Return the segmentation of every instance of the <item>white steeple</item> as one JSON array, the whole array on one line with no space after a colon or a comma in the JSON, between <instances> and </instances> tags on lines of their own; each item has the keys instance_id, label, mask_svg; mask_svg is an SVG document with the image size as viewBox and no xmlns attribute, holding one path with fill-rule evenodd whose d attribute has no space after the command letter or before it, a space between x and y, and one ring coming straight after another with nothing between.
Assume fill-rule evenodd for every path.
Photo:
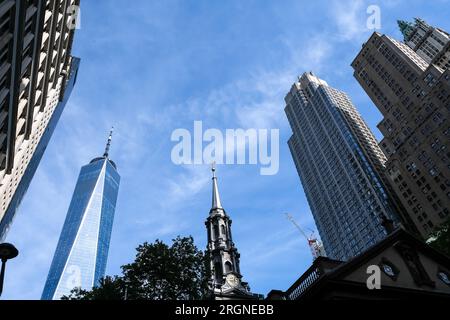
<instances>
[{"instance_id":1,"label":"white steeple","mask_svg":"<svg viewBox=\"0 0 450 320\"><path fill-rule=\"evenodd\" d=\"M221 202L220 197L218 186L215 163L213 163L212 167L213 179L212 177L213 182L212 199L212 210L219 209L223 209Z\"/></svg>"}]
</instances>

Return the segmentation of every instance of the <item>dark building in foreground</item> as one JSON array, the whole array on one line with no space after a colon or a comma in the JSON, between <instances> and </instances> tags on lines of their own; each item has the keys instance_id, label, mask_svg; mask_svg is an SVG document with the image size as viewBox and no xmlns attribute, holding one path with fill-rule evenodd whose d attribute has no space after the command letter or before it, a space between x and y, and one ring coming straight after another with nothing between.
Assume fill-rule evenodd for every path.
<instances>
[{"instance_id":1,"label":"dark building in foreground","mask_svg":"<svg viewBox=\"0 0 450 320\"><path fill-rule=\"evenodd\" d=\"M80 1L74 0L0 0L0 7L0 242L4 239L15 214L32 179L75 84L79 61L71 56L71 49L75 30L70 23L69 6L77 5Z\"/></svg>"},{"instance_id":2,"label":"dark building in foreground","mask_svg":"<svg viewBox=\"0 0 450 320\"><path fill-rule=\"evenodd\" d=\"M347 95L331 86L311 73L305 73L294 85L286 97L286 112L293 134L289 141L289 146L313 215L328 257L341 260L350 259L384 239L386 233L381 224L381 220L384 216L395 220L397 214L379 173L382 172L386 158L379 147L375 138Z\"/></svg>"},{"instance_id":3,"label":"dark building in foreground","mask_svg":"<svg viewBox=\"0 0 450 320\"><path fill-rule=\"evenodd\" d=\"M450 258L436 251L414 236L402 229L398 229L382 241L362 254L346 262L339 261L321 257L317 259L309 269L286 291L273 290L268 295L267 300L295 300L299 301L326 300L403 300L450 299ZM369 278L373 273L373 266L379 267L381 289L374 289L370 290L367 284Z\"/></svg>"},{"instance_id":4,"label":"dark building in foreground","mask_svg":"<svg viewBox=\"0 0 450 320\"><path fill-rule=\"evenodd\" d=\"M108 254L120 181L120 177L117 171L116 165L109 157L109 150L111 139L111 134L103 157L94 158L88 165L82 167L54 256L42 296L42 300L58 300L64 296L69 296L72 290L76 288L91 290L105 275Z\"/></svg>"},{"instance_id":5,"label":"dark building in foreground","mask_svg":"<svg viewBox=\"0 0 450 320\"><path fill-rule=\"evenodd\" d=\"M450 34L440 29L432 27L420 19L416 19L415 23L399 22L405 43L398 41L386 35L374 33L364 45L352 64L355 77L383 115L383 120L378 126L384 137L380 145L387 157L386 172L389 182L406 212L409 219L424 238L428 237L434 229L450 218L450 87Z\"/></svg>"}]
</instances>

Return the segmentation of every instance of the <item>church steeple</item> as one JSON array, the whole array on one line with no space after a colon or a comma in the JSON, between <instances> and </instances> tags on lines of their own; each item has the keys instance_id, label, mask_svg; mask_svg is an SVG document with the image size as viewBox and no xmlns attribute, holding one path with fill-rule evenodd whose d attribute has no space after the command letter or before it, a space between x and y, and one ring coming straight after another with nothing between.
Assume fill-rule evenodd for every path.
<instances>
[{"instance_id":1,"label":"church steeple","mask_svg":"<svg viewBox=\"0 0 450 320\"><path fill-rule=\"evenodd\" d=\"M212 172L213 176L212 181L213 179L212 201L212 206L211 210L219 209L223 209L221 202L218 186L215 163L213 163L212 168Z\"/></svg>"},{"instance_id":2,"label":"church steeple","mask_svg":"<svg viewBox=\"0 0 450 320\"><path fill-rule=\"evenodd\" d=\"M210 287L212 294L215 299L252 299L253 297L247 283L243 282L240 272L240 256L232 239L232 234L231 229L232 221L226 213L222 206L218 186L215 163L212 167L212 206L209 216L205 222L208 233L208 238L207 255L209 259L211 271Z\"/></svg>"}]
</instances>

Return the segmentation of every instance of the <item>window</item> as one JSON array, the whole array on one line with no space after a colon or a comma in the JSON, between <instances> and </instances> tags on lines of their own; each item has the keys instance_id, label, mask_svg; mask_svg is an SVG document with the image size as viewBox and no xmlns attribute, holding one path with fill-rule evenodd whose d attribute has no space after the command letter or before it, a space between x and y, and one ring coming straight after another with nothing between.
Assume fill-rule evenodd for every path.
<instances>
[{"instance_id":1,"label":"window","mask_svg":"<svg viewBox=\"0 0 450 320\"><path fill-rule=\"evenodd\" d=\"M213 227L214 231L214 236L215 240L218 240L220 235L219 232L219 226L215 224Z\"/></svg>"},{"instance_id":2,"label":"window","mask_svg":"<svg viewBox=\"0 0 450 320\"><path fill-rule=\"evenodd\" d=\"M222 266L220 262L216 262L214 267L215 275L217 281L221 281L223 277L223 273Z\"/></svg>"},{"instance_id":3,"label":"window","mask_svg":"<svg viewBox=\"0 0 450 320\"><path fill-rule=\"evenodd\" d=\"M232 265L228 260L225 264L225 273L227 274L233 271Z\"/></svg>"},{"instance_id":4,"label":"window","mask_svg":"<svg viewBox=\"0 0 450 320\"><path fill-rule=\"evenodd\" d=\"M439 271L438 274L439 279L444 283L445 283L445 284L450 286L450 277L448 273L444 271Z\"/></svg>"},{"instance_id":5,"label":"window","mask_svg":"<svg viewBox=\"0 0 450 320\"><path fill-rule=\"evenodd\" d=\"M223 224L221 227L222 231L222 235L227 236L226 228Z\"/></svg>"}]
</instances>

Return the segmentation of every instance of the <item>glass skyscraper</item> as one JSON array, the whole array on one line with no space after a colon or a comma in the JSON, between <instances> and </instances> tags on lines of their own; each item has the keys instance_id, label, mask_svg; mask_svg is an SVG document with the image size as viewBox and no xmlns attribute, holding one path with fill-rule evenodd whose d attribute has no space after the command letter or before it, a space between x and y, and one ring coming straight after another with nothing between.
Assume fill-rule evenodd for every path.
<instances>
[{"instance_id":1,"label":"glass skyscraper","mask_svg":"<svg viewBox=\"0 0 450 320\"><path fill-rule=\"evenodd\" d=\"M111 235L120 180L115 163L109 159L109 148L111 140L111 135L104 155L91 161L88 165L84 166L81 170L69 209L50 269L42 296L42 300L58 300L65 295L69 295L74 288L91 289L98 284L100 279L104 277L105 273Z\"/></svg>"},{"instance_id":2,"label":"glass skyscraper","mask_svg":"<svg viewBox=\"0 0 450 320\"><path fill-rule=\"evenodd\" d=\"M384 218L396 219L396 211L392 207L386 190L379 173L386 160L375 138L346 94L331 87L325 82L311 73L305 73L293 86L286 98L286 113L293 131L289 144L299 175L327 254L330 258L345 260L357 255L384 238L387 234L382 224Z\"/></svg>"}]
</instances>

